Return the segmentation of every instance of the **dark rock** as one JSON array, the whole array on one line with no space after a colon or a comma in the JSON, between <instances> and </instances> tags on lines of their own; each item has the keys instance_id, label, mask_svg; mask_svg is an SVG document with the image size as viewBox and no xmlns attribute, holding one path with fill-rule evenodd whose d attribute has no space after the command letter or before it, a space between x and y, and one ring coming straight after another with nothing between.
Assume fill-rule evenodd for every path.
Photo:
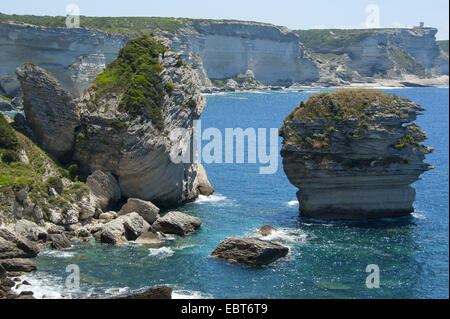
<instances>
[{"instance_id":1,"label":"dark rock","mask_svg":"<svg viewBox=\"0 0 450 319\"><path fill-rule=\"evenodd\" d=\"M213 252L211 256L215 258L219 258L234 262L251 265L264 265L269 264L287 255L289 248L276 244L258 239L250 238L227 238L220 242L218 246Z\"/></svg>"},{"instance_id":2,"label":"dark rock","mask_svg":"<svg viewBox=\"0 0 450 319\"><path fill-rule=\"evenodd\" d=\"M39 249L37 245L31 242L24 238L13 233L7 229L3 227L0 227L0 238L2 238L7 241L16 245L19 249L23 251L23 256L21 257L35 257L39 254Z\"/></svg>"},{"instance_id":3,"label":"dark rock","mask_svg":"<svg viewBox=\"0 0 450 319\"><path fill-rule=\"evenodd\" d=\"M167 234L174 234L184 236L194 232L200 227L202 223L200 219L180 212L173 211L168 213L164 216L158 219L152 226L156 231L160 231Z\"/></svg>"},{"instance_id":4,"label":"dark rock","mask_svg":"<svg viewBox=\"0 0 450 319\"><path fill-rule=\"evenodd\" d=\"M135 294L127 296L116 297L112 299L172 299L172 288L166 287L156 287L148 290L143 293Z\"/></svg>"},{"instance_id":5,"label":"dark rock","mask_svg":"<svg viewBox=\"0 0 450 319\"><path fill-rule=\"evenodd\" d=\"M48 236L48 240L51 241L51 246L55 249L65 249L73 247L67 237L63 234L52 234Z\"/></svg>"},{"instance_id":6,"label":"dark rock","mask_svg":"<svg viewBox=\"0 0 450 319\"><path fill-rule=\"evenodd\" d=\"M36 270L37 268L35 264L31 259L19 258L16 258L12 259L0 259L0 265L7 271L30 272Z\"/></svg>"}]
</instances>

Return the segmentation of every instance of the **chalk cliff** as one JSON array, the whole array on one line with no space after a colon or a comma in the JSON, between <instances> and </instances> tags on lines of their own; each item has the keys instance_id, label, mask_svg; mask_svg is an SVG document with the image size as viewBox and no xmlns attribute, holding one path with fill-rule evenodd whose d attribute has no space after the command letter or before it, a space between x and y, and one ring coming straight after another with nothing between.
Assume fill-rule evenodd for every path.
<instances>
[{"instance_id":1,"label":"chalk cliff","mask_svg":"<svg viewBox=\"0 0 450 319\"><path fill-rule=\"evenodd\" d=\"M301 103L286 119L279 133L283 138L283 147L281 152L285 172L291 183L299 188L298 197L302 216L320 219L356 219L401 216L411 214L414 210L415 191L410 185L419 179L422 173L432 168L423 162L426 154L431 153L432 149L419 144L427 139L426 135L418 126L411 124L424 109L411 101L371 90L347 90L341 89L334 93L325 93L314 95L305 103Z\"/></svg>"},{"instance_id":2,"label":"chalk cliff","mask_svg":"<svg viewBox=\"0 0 450 319\"><path fill-rule=\"evenodd\" d=\"M235 89L256 88L266 85L288 86L292 84L343 85L371 82L373 78L402 79L403 75L411 74L422 78L448 75L448 54L441 49L435 38L437 30L430 28L363 30L314 30L292 31L285 28L263 23L235 21L175 19L178 27L172 29L154 28L132 29L129 33L117 34L82 28L72 29L0 22L0 77L0 93L4 91L2 83L12 82L4 75L13 76L15 68L22 63L30 61L47 69L77 98L90 83L117 55L120 49L133 35L153 32L159 36L169 39L168 45L173 49L183 52L182 58L199 72L203 88ZM241 85L242 76L249 73L255 76L255 85Z\"/></svg>"}]
</instances>

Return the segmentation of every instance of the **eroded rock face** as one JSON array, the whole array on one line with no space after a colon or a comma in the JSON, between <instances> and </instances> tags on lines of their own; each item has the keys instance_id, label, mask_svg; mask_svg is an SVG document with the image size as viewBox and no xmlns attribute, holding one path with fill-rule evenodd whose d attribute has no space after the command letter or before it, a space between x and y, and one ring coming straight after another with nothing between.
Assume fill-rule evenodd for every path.
<instances>
[{"instance_id":1,"label":"eroded rock face","mask_svg":"<svg viewBox=\"0 0 450 319\"><path fill-rule=\"evenodd\" d=\"M289 251L288 248L280 245L254 238L239 238L227 238L219 243L218 247L212 252L211 257L223 259L234 262L251 265L267 265L287 255Z\"/></svg>"},{"instance_id":2,"label":"eroded rock face","mask_svg":"<svg viewBox=\"0 0 450 319\"><path fill-rule=\"evenodd\" d=\"M417 125L410 124L424 109L411 101L379 92L367 90L339 90L333 94L328 93L312 96L307 102L300 105L289 115L280 131L280 135L284 138L282 152L284 170L291 183L299 188L298 196L301 214L306 217L320 219L359 219L402 216L412 213L414 209L415 191L410 185L419 179L419 175L433 167L423 163L425 156L433 150L420 144L428 137Z\"/></svg>"},{"instance_id":3,"label":"eroded rock face","mask_svg":"<svg viewBox=\"0 0 450 319\"><path fill-rule=\"evenodd\" d=\"M114 92L99 98L94 86L84 92L77 102L81 118L81 126L77 133L74 158L88 174L96 170L108 171L117 176L123 197L136 198L151 201L159 206L175 206L197 198L200 192L197 180L200 165L189 163L178 163L172 159L180 154L187 154L190 149L190 142L193 135L194 120L198 120L207 103L200 93L201 82L198 73L189 67L180 64L182 54L167 50L159 55L160 79L161 89L157 94L162 95L158 109L148 101L147 107L153 107L153 111L161 113L148 116L137 115L122 109L130 106L121 104L124 92ZM186 132L185 136L181 139L171 134L181 128ZM204 189L208 187L203 181L200 186Z\"/></svg>"},{"instance_id":4,"label":"eroded rock face","mask_svg":"<svg viewBox=\"0 0 450 319\"><path fill-rule=\"evenodd\" d=\"M45 70L31 63L26 63L16 69L16 75L21 84L24 93L23 102L27 122L32 129L38 143L43 149L62 161L66 161L70 159L72 154L75 138L74 132L79 123L79 118L73 98L66 89L62 87L56 79Z\"/></svg>"}]
</instances>

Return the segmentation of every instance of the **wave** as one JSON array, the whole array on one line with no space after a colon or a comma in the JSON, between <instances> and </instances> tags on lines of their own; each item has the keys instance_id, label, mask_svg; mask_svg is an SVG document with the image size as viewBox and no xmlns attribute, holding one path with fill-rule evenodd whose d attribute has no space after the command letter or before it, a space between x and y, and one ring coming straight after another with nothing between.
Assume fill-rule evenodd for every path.
<instances>
[{"instance_id":1,"label":"wave","mask_svg":"<svg viewBox=\"0 0 450 319\"><path fill-rule=\"evenodd\" d=\"M69 298L73 295L70 291L68 292L64 291L66 290L62 283L64 283L63 278L54 276L47 273L41 273L37 272L24 275L20 277L23 281L24 279L32 285L22 285L17 289L13 290L18 293L25 291L32 291L35 298L40 299L58 299Z\"/></svg>"},{"instance_id":2,"label":"wave","mask_svg":"<svg viewBox=\"0 0 450 319\"><path fill-rule=\"evenodd\" d=\"M149 253L149 256L153 256L162 259L167 258L171 256L175 253L171 248L167 247L162 247L158 248L150 248L148 249Z\"/></svg>"},{"instance_id":3,"label":"wave","mask_svg":"<svg viewBox=\"0 0 450 319\"><path fill-rule=\"evenodd\" d=\"M172 295L172 299L212 299L213 297L212 295L206 294L200 293L202 292L187 290L173 290Z\"/></svg>"},{"instance_id":4,"label":"wave","mask_svg":"<svg viewBox=\"0 0 450 319\"><path fill-rule=\"evenodd\" d=\"M55 250L45 250L40 253L40 256L45 256L57 258L70 258L75 256L75 252L71 251Z\"/></svg>"},{"instance_id":5,"label":"wave","mask_svg":"<svg viewBox=\"0 0 450 319\"><path fill-rule=\"evenodd\" d=\"M290 201L286 204L291 207L298 206L299 204L300 203L296 200L292 201Z\"/></svg>"},{"instance_id":6,"label":"wave","mask_svg":"<svg viewBox=\"0 0 450 319\"><path fill-rule=\"evenodd\" d=\"M196 203L200 203L200 204L204 203L215 202L223 201L227 199L227 197L219 194L213 194L215 195L207 196L203 195L199 195L198 199L194 202Z\"/></svg>"},{"instance_id":7,"label":"wave","mask_svg":"<svg viewBox=\"0 0 450 319\"><path fill-rule=\"evenodd\" d=\"M307 237L306 233L299 229L281 228L267 236L256 235L257 230L253 230L253 235L251 235L251 237L269 241L284 243L290 243L301 242L305 241Z\"/></svg>"}]
</instances>

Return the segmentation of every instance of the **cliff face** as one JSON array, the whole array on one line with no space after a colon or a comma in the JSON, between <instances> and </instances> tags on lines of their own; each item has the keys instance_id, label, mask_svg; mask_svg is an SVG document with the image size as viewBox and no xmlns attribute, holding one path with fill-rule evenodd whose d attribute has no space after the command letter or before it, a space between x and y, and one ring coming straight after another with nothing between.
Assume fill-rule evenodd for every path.
<instances>
[{"instance_id":1,"label":"cliff face","mask_svg":"<svg viewBox=\"0 0 450 319\"><path fill-rule=\"evenodd\" d=\"M361 81L368 81L363 78L375 77L380 78L400 78L404 75L411 74L420 77L426 77L448 75L449 69L448 54L441 49L437 42L435 36L438 30L431 28L413 28L413 29L327 30L296 31L300 38L300 41L304 41L309 53L317 59L321 75L321 82L331 81L339 83L339 80L348 82Z\"/></svg>"},{"instance_id":2,"label":"cliff face","mask_svg":"<svg viewBox=\"0 0 450 319\"><path fill-rule=\"evenodd\" d=\"M206 106L206 101L200 94L201 82L197 72L187 66L179 65L181 54L166 50L161 53L157 67L161 67L160 89L159 96L151 97L157 104L150 103L150 100L144 100L142 104L134 108L132 101L137 96L132 95L131 100L124 96L125 92L118 90L99 96L95 81L93 86L84 92L77 102L80 111L81 125L77 132L74 159L79 162L86 172L90 173L98 169L111 172L118 178L122 193L126 197L133 197L151 201L162 206L174 206L198 197L204 185L200 182L205 173L195 164L172 163L171 154L188 151L186 142L191 139L194 121L198 119ZM171 140L170 134L177 128L184 128L188 134L182 139ZM141 112L149 107L148 113Z\"/></svg>"},{"instance_id":3,"label":"cliff face","mask_svg":"<svg viewBox=\"0 0 450 319\"><path fill-rule=\"evenodd\" d=\"M295 82L308 83L318 80L318 69L311 59L305 56L304 50L299 41L298 36L285 28L256 23L209 21L191 21L181 30L171 37L172 47L177 50L194 53L202 59L205 70L210 79L221 79L234 78L241 74L245 74L248 70L252 71L258 81L266 85L288 85Z\"/></svg>"},{"instance_id":4,"label":"cliff face","mask_svg":"<svg viewBox=\"0 0 450 319\"><path fill-rule=\"evenodd\" d=\"M20 65L26 62L32 62L44 68L54 75L73 95L77 96L88 87L97 74L101 72L117 55L120 49L126 42L127 38L119 35L113 35L97 31L82 29L75 29L29 26L0 23L0 75L14 75L14 70Z\"/></svg>"},{"instance_id":5,"label":"cliff face","mask_svg":"<svg viewBox=\"0 0 450 319\"><path fill-rule=\"evenodd\" d=\"M423 109L413 102L378 92L366 90L339 90L335 93L326 93L312 96L307 102L300 105L289 115L280 131L280 135L284 138L282 152L284 170L291 183L299 188L298 196L301 214L306 217L321 219L353 219L387 217L407 215L414 211L413 204L415 197L415 191L410 185L419 179L420 174L432 168L423 162L425 155L433 150L420 144L428 137L417 125L409 125Z\"/></svg>"},{"instance_id":6,"label":"cliff face","mask_svg":"<svg viewBox=\"0 0 450 319\"><path fill-rule=\"evenodd\" d=\"M152 30L160 36L170 39L170 48L183 52L183 59L199 72L203 87L211 87L211 79L221 83L231 79L236 80L249 71L254 75L256 80L265 85L289 85L293 83L308 84L316 82L321 85L335 85L370 81L372 77L399 79L406 74L413 74L420 77L448 75L448 53L441 49L435 39L436 29L428 28L368 30L322 30L290 31L285 28L262 23L182 19L176 22L178 27L170 31ZM13 76L15 68L25 62L32 62L49 70L76 98L84 91L95 77L112 61L131 36L84 29L73 29L0 23L0 76L5 75ZM0 93L6 79L0 80ZM149 33L150 29L132 32Z\"/></svg>"}]
</instances>

